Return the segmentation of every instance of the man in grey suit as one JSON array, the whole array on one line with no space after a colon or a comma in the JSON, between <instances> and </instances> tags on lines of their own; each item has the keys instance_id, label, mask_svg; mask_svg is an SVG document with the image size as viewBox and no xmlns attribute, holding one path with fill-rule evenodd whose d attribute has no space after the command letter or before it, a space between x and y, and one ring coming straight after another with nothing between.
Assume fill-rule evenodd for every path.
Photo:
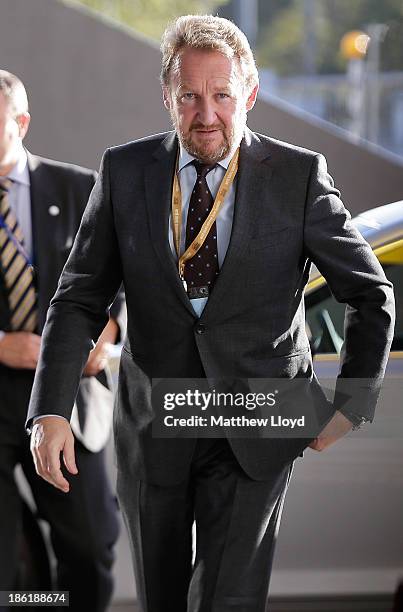
<instances>
[{"instance_id":1,"label":"man in grey suit","mask_svg":"<svg viewBox=\"0 0 403 612\"><path fill-rule=\"evenodd\" d=\"M175 130L107 150L82 224L50 308L27 423L28 429L35 417L52 412L67 419L39 419L33 427L31 447L38 474L65 492L68 484L60 471L59 452L71 472L75 462L68 418L76 389L92 340L96 339L106 320L106 309L123 279L126 291L129 326L122 353L114 428L118 468L118 492L131 542L141 612L265 612L275 539L294 460L307 446L322 451L363 420L371 420L385 367L393 329L394 305L392 288L370 248L353 226L327 171L324 156L252 132L246 126L247 112L253 107L258 89L257 71L247 39L232 22L216 17L188 16L177 19L165 32L162 43L162 82L164 103L171 115ZM242 386L249 378L302 379L309 381L324 410L318 413L323 428L314 438L274 439L263 436L186 437L180 434L172 439L152 434L159 406L152 402L152 379L183 379L210 380L229 379ZM346 334L334 405L330 407L314 375L304 316L303 294L312 260L321 270L338 300L346 303ZM348 379L366 379L368 384L344 405L340 404ZM197 546L192 567L192 524L195 519Z\"/></svg>"},{"instance_id":2,"label":"man in grey suit","mask_svg":"<svg viewBox=\"0 0 403 612\"><path fill-rule=\"evenodd\" d=\"M65 496L37 476L32 463L29 445L24 426L47 310L80 223L82 214L97 176L93 171L33 155L24 148L23 143L30 121L26 91L19 78L7 71L0 70L0 387L0 591L26 588L26 582L20 582L21 518L21 500L14 474L15 465L21 466L35 500L39 517L49 522L51 538L57 562L57 588L70 591L70 609L103 612L108 606L113 590L112 564L114 558L113 547L118 535L117 507L105 470L105 447L110 431L107 412L111 412L112 399L105 367L107 346L118 338L124 300L120 296L89 360L79 389L73 423L79 472L69 496ZM49 589L49 584L37 586Z\"/></svg>"}]
</instances>

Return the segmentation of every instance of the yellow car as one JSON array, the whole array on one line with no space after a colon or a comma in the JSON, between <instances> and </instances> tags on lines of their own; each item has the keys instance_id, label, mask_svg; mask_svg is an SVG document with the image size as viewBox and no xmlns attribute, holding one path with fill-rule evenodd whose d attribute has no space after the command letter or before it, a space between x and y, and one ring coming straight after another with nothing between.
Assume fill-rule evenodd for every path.
<instances>
[{"instance_id":1,"label":"yellow car","mask_svg":"<svg viewBox=\"0 0 403 612\"><path fill-rule=\"evenodd\" d=\"M403 201L398 201L393 203L378 207L362 213L353 219L354 224L373 249L383 267L388 278L394 285L396 304L396 327L387 372L388 376L403 375ZM343 326L345 305L337 302L331 293L323 276L314 268L311 273L310 280L305 293L306 314L308 330L315 362L315 371L319 377L332 377L337 374L338 358L343 340Z\"/></svg>"}]
</instances>

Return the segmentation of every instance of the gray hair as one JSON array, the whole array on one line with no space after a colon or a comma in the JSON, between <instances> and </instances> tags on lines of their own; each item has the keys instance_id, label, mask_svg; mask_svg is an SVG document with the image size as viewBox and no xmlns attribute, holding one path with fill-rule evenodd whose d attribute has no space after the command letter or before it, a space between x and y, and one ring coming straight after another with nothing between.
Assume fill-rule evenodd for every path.
<instances>
[{"instance_id":1,"label":"gray hair","mask_svg":"<svg viewBox=\"0 0 403 612\"><path fill-rule=\"evenodd\" d=\"M11 106L15 116L28 112L28 100L25 88L21 80L15 75L5 70L0 70L0 91Z\"/></svg>"},{"instance_id":2,"label":"gray hair","mask_svg":"<svg viewBox=\"0 0 403 612\"><path fill-rule=\"evenodd\" d=\"M162 37L161 46L162 58L161 81L162 85L168 86L171 72L175 65L179 52L182 48L206 49L219 51L230 58L235 57L239 60L246 88L251 90L258 82L258 74L253 54L245 34L233 23L225 18L209 15L187 15L178 18L168 25Z\"/></svg>"}]
</instances>

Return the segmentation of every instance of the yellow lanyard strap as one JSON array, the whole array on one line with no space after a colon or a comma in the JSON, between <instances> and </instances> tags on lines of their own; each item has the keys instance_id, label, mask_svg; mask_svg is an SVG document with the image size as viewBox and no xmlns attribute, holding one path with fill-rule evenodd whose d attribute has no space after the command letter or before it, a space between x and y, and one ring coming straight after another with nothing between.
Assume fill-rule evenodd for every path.
<instances>
[{"instance_id":1,"label":"yellow lanyard strap","mask_svg":"<svg viewBox=\"0 0 403 612\"><path fill-rule=\"evenodd\" d=\"M227 194L235 178L238 169L239 151L239 146L232 158L221 183L212 208L207 218L203 224L198 234L182 255L180 256L182 214L182 198L180 186L178 178L178 158L177 160L173 184L172 201L172 221L174 241L176 251L178 258L178 269L181 279L184 280L184 270L186 261L194 257L195 255L203 245L208 235L210 230L216 219Z\"/></svg>"}]
</instances>

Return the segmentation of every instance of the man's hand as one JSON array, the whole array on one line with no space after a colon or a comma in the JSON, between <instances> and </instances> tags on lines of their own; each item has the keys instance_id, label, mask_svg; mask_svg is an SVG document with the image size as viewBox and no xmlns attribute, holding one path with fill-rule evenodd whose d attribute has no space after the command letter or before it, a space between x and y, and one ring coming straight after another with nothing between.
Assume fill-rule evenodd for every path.
<instances>
[{"instance_id":1,"label":"man's hand","mask_svg":"<svg viewBox=\"0 0 403 612\"><path fill-rule=\"evenodd\" d=\"M39 476L40 476L60 490L67 493L69 490L69 483L64 477L60 468L60 453L62 453L64 464L69 472L74 475L78 473L75 461L74 444L74 439L69 422L66 419L55 416L40 417L35 423L32 430L30 446L36 470Z\"/></svg>"},{"instance_id":2,"label":"man's hand","mask_svg":"<svg viewBox=\"0 0 403 612\"><path fill-rule=\"evenodd\" d=\"M93 376L97 375L100 371L104 369L106 365L108 360L109 350L110 344L105 342L98 342L95 347L91 351L87 362L83 372L83 376Z\"/></svg>"},{"instance_id":3,"label":"man's hand","mask_svg":"<svg viewBox=\"0 0 403 612\"><path fill-rule=\"evenodd\" d=\"M22 331L20 332L14 332L6 333L0 342L0 363L11 368L22 369L35 369L38 361L41 341L41 336L29 332Z\"/></svg>"},{"instance_id":4,"label":"man's hand","mask_svg":"<svg viewBox=\"0 0 403 612\"><path fill-rule=\"evenodd\" d=\"M110 346L115 343L119 331L119 327L115 320L110 319L101 334L94 349L90 352L88 360L83 373L86 376L95 376L102 370L105 368L108 359Z\"/></svg>"},{"instance_id":5,"label":"man's hand","mask_svg":"<svg viewBox=\"0 0 403 612\"><path fill-rule=\"evenodd\" d=\"M320 432L319 436L312 441L308 446L317 451L322 451L334 443L346 434L352 429L353 425L340 411L336 411L332 418L322 431Z\"/></svg>"}]
</instances>

